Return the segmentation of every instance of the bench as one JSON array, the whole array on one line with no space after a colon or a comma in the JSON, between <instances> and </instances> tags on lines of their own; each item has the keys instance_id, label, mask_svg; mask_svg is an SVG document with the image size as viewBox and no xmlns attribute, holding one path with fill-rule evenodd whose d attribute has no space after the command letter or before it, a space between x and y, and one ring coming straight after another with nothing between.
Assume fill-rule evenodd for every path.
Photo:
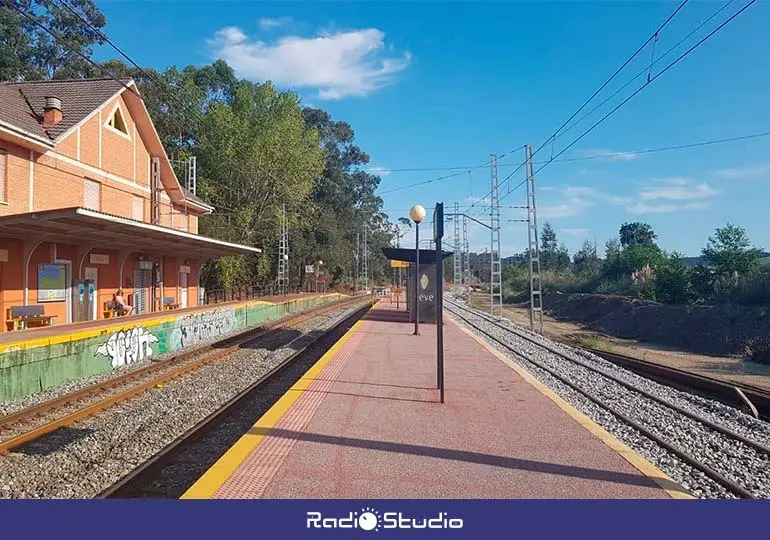
<instances>
[{"instance_id":1,"label":"bench","mask_svg":"<svg viewBox=\"0 0 770 540\"><path fill-rule=\"evenodd\" d=\"M15 306L7 309L6 314L6 326L8 331L14 331L20 329L51 326L56 315L45 315L45 308L41 305L34 305L32 306Z\"/></svg>"},{"instance_id":2,"label":"bench","mask_svg":"<svg viewBox=\"0 0 770 540\"><path fill-rule=\"evenodd\" d=\"M105 319L112 318L113 316L120 317L128 315L132 311L129 309L119 309L114 307L112 301L104 302L103 315Z\"/></svg>"},{"instance_id":3,"label":"bench","mask_svg":"<svg viewBox=\"0 0 770 540\"><path fill-rule=\"evenodd\" d=\"M164 297L163 302L163 309L166 310L172 310L179 309L179 305L173 297Z\"/></svg>"}]
</instances>

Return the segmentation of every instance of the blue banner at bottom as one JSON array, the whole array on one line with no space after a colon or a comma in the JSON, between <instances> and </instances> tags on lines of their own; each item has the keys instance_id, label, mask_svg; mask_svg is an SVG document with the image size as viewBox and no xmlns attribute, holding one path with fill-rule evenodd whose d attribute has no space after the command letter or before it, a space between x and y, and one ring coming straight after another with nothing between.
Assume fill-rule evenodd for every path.
<instances>
[{"instance_id":1,"label":"blue banner at bottom","mask_svg":"<svg viewBox=\"0 0 770 540\"><path fill-rule=\"evenodd\" d=\"M739 538L747 534L762 538L767 534L770 501L539 501L517 500L322 500L194 501L130 500L126 501L8 501L1 504L3 536L46 538L152 538L176 539L215 538L257 539L279 534L279 540L301 538L464 538L482 539L491 537L547 539L582 538L602 539L719 538Z\"/></svg>"}]
</instances>

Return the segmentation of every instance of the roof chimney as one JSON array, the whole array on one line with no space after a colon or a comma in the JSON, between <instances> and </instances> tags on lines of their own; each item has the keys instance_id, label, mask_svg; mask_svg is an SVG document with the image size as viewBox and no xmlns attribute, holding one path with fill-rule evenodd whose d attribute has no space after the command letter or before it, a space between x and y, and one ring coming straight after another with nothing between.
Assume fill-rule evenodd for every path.
<instances>
[{"instance_id":1,"label":"roof chimney","mask_svg":"<svg viewBox=\"0 0 770 540\"><path fill-rule=\"evenodd\" d=\"M45 105L43 119L44 128L58 124L63 118L61 107L61 99L53 96L47 96L45 99Z\"/></svg>"}]
</instances>

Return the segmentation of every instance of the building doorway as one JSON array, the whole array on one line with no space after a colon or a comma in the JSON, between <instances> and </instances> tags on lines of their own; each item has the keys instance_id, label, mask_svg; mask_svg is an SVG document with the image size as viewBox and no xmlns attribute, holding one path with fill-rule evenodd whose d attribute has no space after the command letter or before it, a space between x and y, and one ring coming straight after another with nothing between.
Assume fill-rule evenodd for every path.
<instances>
[{"instance_id":1,"label":"building doorway","mask_svg":"<svg viewBox=\"0 0 770 540\"><path fill-rule=\"evenodd\" d=\"M93 291L92 312L90 320L96 320L98 317L98 300L99 296L98 279L98 269L94 267L84 267L84 279L88 280L92 280L93 284Z\"/></svg>"},{"instance_id":2,"label":"building doorway","mask_svg":"<svg viewBox=\"0 0 770 540\"><path fill-rule=\"evenodd\" d=\"M54 264L64 265L65 269L65 282L66 286L65 295L65 303L66 323L72 323L75 319L73 316L73 311L75 308L72 297L73 290L72 262L69 260L55 259Z\"/></svg>"},{"instance_id":3,"label":"building doorway","mask_svg":"<svg viewBox=\"0 0 770 540\"><path fill-rule=\"evenodd\" d=\"M180 273L180 308L186 308L188 300L188 275L190 274L184 273Z\"/></svg>"},{"instance_id":4,"label":"building doorway","mask_svg":"<svg viewBox=\"0 0 770 540\"><path fill-rule=\"evenodd\" d=\"M143 269L136 269L134 272L134 306L135 313L140 314L147 312L148 288L148 271Z\"/></svg>"}]
</instances>

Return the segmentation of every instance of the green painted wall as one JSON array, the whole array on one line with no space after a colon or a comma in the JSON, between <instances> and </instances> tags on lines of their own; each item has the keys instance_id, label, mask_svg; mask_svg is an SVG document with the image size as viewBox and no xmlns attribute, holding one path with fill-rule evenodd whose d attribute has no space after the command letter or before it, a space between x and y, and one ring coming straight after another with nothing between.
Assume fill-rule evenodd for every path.
<instances>
[{"instance_id":1,"label":"green painted wall","mask_svg":"<svg viewBox=\"0 0 770 540\"><path fill-rule=\"evenodd\" d=\"M65 341L55 338L41 345L37 340L5 347L0 354L0 401L15 399L76 379L90 376L171 352L212 342L227 333L256 326L289 313L304 311L313 307L341 299L338 294L294 300L280 304L251 303L217 308L178 316L163 317L161 321L149 321L132 324L128 318L124 326L112 326L94 335L94 331L74 333Z\"/></svg>"}]
</instances>

